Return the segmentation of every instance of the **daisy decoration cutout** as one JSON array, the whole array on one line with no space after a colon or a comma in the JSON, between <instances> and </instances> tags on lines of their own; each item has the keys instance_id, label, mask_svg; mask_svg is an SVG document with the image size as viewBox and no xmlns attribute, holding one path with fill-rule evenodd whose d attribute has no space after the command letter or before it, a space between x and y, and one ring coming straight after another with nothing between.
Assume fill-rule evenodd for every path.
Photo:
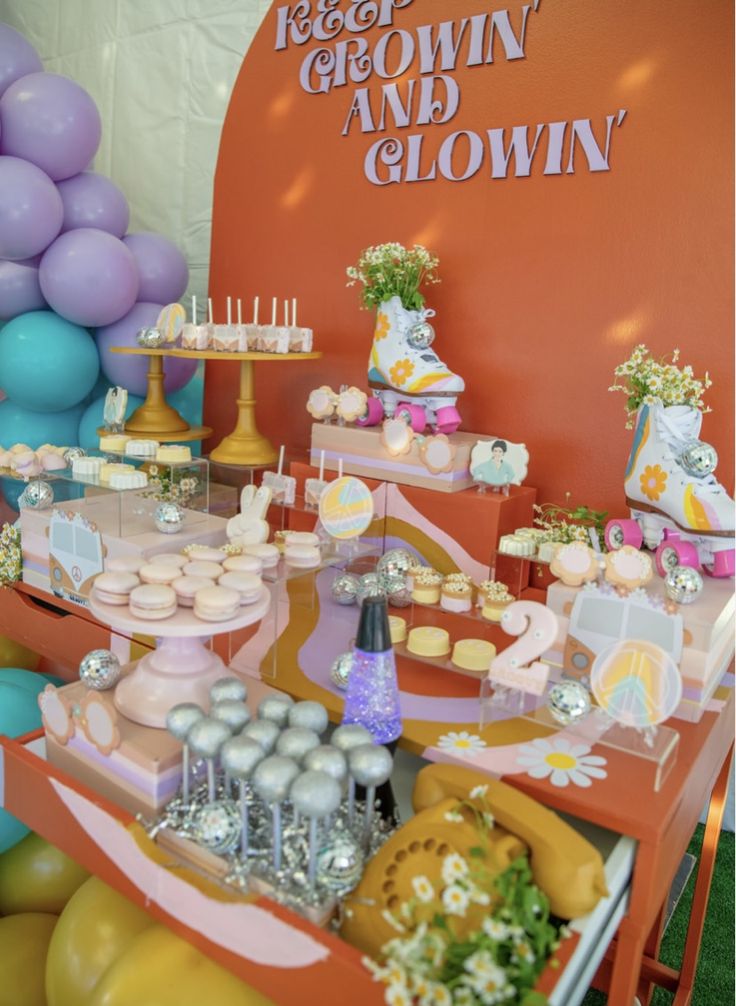
<instances>
[{"instance_id":1,"label":"daisy decoration cutout","mask_svg":"<svg viewBox=\"0 0 736 1006\"><path fill-rule=\"evenodd\" d=\"M452 731L440 737L437 743L437 747L441 750L450 752L462 758L473 758L488 745L477 735L471 734L466 731Z\"/></svg>"},{"instance_id":2,"label":"daisy decoration cutout","mask_svg":"<svg viewBox=\"0 0 736 1006\"><path fill-rule=\"evenodd\" d=\"M590 754L592 748L583 744L573 744L564 738L559 737L550 740L539 738L519 748L518 765L524 767L531 778L540 779L549 778L549 782L554 786L563 788L570 784L585 788L591 787L593 779L605 779L607 774L603 767L607 764L606 758Z\"/></svg>"}]
</instances>

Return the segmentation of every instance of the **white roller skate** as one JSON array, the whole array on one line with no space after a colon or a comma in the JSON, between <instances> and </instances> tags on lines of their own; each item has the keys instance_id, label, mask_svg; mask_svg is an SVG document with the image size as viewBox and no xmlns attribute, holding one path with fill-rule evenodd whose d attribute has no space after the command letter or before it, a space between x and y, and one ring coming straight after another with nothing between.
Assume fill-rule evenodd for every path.
<instances>
[{"instance_id":1,"label":"white roller skate","mask_svg":"<svg viewBox=\"0 0 736 1006\"><path fill-rule=\"evenodd\" d=\"M399 297L395 296L379 306L369 364L368 381L374 397L367 401L365 414L356 420L359 425L368 426L377 425L386 417L402 415L416 433L422 433L428 425L436 432L451 434L460 425L460 415L456 407L457 397L465 388L463 379L449 370L430 347L435 333L427 319L435 313L429 310L409 311L404 308Z\"/></svg>"},{"instance_id":2,"label":"white roller skate","mask_svg":"<svg viewBox=\"0 0 736 1006\"><path fill-rule=\"evenodd\" d=\"M663 406L658 403L640 407L625 479L626 502L631 509L632 520L613 520L607 525L605 536L609 549L631 544L638 548L644 542L649 549L657 549L655 559L658 570L662 576L675 565L703 566L712 576L725 577L734 575L735 503L713 475L718 460L715 449L699 440L702 417L700 410L687 406Z\"/></svg>"}]
</instances>

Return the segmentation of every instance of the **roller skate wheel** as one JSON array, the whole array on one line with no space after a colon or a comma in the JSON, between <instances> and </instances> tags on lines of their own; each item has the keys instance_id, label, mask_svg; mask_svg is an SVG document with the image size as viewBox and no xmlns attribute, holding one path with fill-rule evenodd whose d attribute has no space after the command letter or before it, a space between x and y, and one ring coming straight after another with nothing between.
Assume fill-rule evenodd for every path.
<instances>
[{"instance_id":1,"label":"roller skate wheel","mask_svg":"<svg viewBox=\"0 0 736 1006\"><path fill-rule=\"evenodd\" d=\"M405 418L407 422L415 433L422 433L426 426L426 415L423 407L406 402L401 402L396 405L394 416L396 418Z\"/></svg>"},{"instance_id":2,"label":"roller skate wheel","mask_svg":"<svg viewBox=\"0 0 736 1006\"><path fill-rule=\"evenodd\" d=\"M633 519L616 519L608 522L604 531L604 537L607 548L611 551L617 551L626 545L630 545L637 549L641 548L643 540L642 531L637 521Z\"/></svg>"},{"instance_id":3,"label":"roller skate wheel","mask_svg":"<svg viewBox=\"0 0 736 1006\"><path fill-rule=\"evenodd\" d=\"M461 420L458 410L453 406L445 406L436 410L436 420L434 425L437 432L449 435L455 432L459 427Z\"/></svg>"},{"instance_id":4,"label":"roller skate wheel","mask_svg":"<svg viewBox=\"0 0 736 1006\"><path fill-rule=\"evenodd\" d=\"M712 563L706 564L704 562L703 567L710 576L717 578L733 577L735 572L736 565L735 560L735 553L732 548L731 550L724 550L713 553L713 559Z\"/></svg>"},{"instance_id":5,"label":"roller skate wheel","mask_svg":"<svg viewBox=\"0 0 736 1006\"><path fill-rule=\"evenodd\" d=\"M655 554L655 562L658 573L663 577L675 566L687 566L700 570L700 564L696 547L690 543L678 540L668 540L667 531L662 542L658 547Z\"/></svg>"},{"instance_id":6,"label":"roller skate wheel","mask_svg":"<svg viewBox=\"0 0 736 1006\"><path fill-rule=\"evenodd\" d=\"M384 410L381 401L375 397L367 399L365 415L356 419L356 424L363 427L380 425L384 417Z\"/></svg>"}]
</instances>

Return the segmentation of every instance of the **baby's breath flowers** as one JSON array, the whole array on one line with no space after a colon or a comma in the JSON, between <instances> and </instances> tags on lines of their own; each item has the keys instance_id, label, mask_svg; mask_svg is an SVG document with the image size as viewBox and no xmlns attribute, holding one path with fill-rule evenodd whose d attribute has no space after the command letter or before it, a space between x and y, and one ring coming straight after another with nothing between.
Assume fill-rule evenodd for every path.
<instances>
[{"instance_id":1,"label":"baby's breath flowers","mask_svg":"<svg viewBox=\"0 0 736 1006\"><path fill-rule=\"evenodd\" d=\"M537 978L564 935L570 935L564 927L557 929L550 919L547 897L533 884L527 860L522 857L501 873L495 873L491 830L495 824L487 800L487 786L475 787L469 797L444 814L447 821L474 821L478 830L478 844L469 850L467 858L451 851L442 862L439 877L415 876L411 884L415 895L401 905L400 919L392 916L390 924L398 934L383 946L383 963L364 958L364 964L385 987L384 1001L391 1006L543 1006L547 997L533 990Z\"/></svg>"},{"instance_id":2,"label":"baby's breath flowers","mask_svg":"<svg viewBox=\"0 0 736 1006\"><path fill-rule=\"evenodd\" d=\"M21 579L22 572L22 561L21 534L19 529L12 524L4 523L0 532L0 587L9 586Z\"/></svg>"},{"instance_id":3,"label":"baby's breath flowers","mask_svg":"<svg viewBox=\"0 0 736 1006\"><path fill-rule=\"evenodd\" d=\"M398 243L387 243L382 245L369 247L362 252L357 264L347 268L348 286L363 283L362 298L364 308L373 309L394 296L398 296L406 310L420 310L424 304L424 297L419 290L423 284L436 284L440 281L437 275L438 259L424 247L416 244L409 249Z\"/></svg>"},{"instance_id":4,"label":"baby's breath flowers","mask_svg":"<svg viewBox=\"0 0 736 1006\"><path fill-rule=\"evenodd\" d=\"M616 367L614 371L615 377L624 379L621 383L614 383L608 390L624 392L627 396L627 429L633 429L637 411L642 404L653 404L660 401L663 406L685 405L706 412L711 411L703 404L703 394L713 384L707 371L702 380L695 377L692 366L678 367L680 349L673 350L671 363L653 358L645 344L637 345L628 360Z\"/></svg>"}]
</instances>

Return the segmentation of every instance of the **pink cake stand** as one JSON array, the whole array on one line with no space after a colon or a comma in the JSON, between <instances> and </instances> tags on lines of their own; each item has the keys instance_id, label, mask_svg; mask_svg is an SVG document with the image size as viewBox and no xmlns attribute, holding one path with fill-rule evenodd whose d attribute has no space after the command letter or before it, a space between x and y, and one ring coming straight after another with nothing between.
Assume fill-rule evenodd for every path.
<instances>
[{"instance_id":1,"label":"pink cake stand","mask_svg":"<svg viewBox=\"0 0 736 1006\"><path fill-rule=\"evenodd\" d=\"M209 705L209 691L212 684L228 672L221 658L205 646L205 641L214 635L238 630L260 621L269 609L271 598L268 588L263 586L258 601L241 607L238 617L220 622L206 622L196 617L192 609L179 607L175 615L160 621L138 619L132 616L128 607L103 604L93 598L90 605L92 613L100 621L127 634L144 634L157 636L157 648L139 660L135 669L117 684L114 697L115 706L128 719L148 727L165 728L167 712L177 703L194 702L207 709Z\"/></svg>"}]
</instances>

